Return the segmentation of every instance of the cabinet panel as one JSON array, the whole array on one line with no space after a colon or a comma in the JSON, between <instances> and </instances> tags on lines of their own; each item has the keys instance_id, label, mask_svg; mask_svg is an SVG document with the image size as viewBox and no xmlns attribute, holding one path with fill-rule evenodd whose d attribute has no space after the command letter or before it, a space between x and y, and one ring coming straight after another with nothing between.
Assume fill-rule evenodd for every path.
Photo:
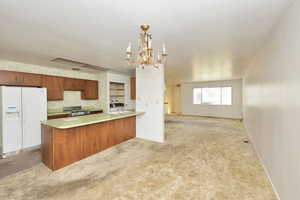
<instances>
[{"instance_id":1,"label":"cabinet panel","mask_svg":"<svg viewBox=\"0 0 300 200\"><path fill-rule=\"evenodd\" d=\"M21 85L28 86L35 86L40 87L42 84L42 76L37 74L24 73L22 74L23 76L23 84Z\"/></svg>"},{"instance_id":2,"label":"cabinet panel","mask_svg":"<svg viewBox=\"0 0 300 200\"><path fill-rule=\"evenodd\" d=\"M41 85L41 75L37 74L26 73L20 72L6 71L2 71L1 69L0 74L0 85L4 85L21 86L33 86L40 87Z\"/></svg>"},{"instance_id":3,"label":"cabinet panel","mask_svg":"<svg viewBox=\"0 0 300 200\"><path fill-rule=\"evenodd\" d=\"M82 141L84 141L85 133L86 128L73 128L71 129L60 130L58 132L55 128L53 138L53 144L54 158L58 159L54 159L53 168L55 170L61 168L84 158L83 149L83 145Z\"/></svg>"},{"instance_id":4,"label":"cabinet panel","mask_svg":"<svg viewBox=\"0 0 300 200\"><path fill-rule=\"evenodd\" d=\"M42 131L41 138L41 148L42 162L47 166L52 169L53 169L53 128L52 128L48 126L42 125L41 127Z\"/></svg>"},{"instance_id":5,"label":"cabinet panel","mask_svg":"<svg viewBox=\"0 0 300 200\"><path fill-rule=\"evenodd\" d=\"M124 129L125 131L124 136L125 134L125 140L128 140L136 137L136 117L132 117L124 119L126 120L126 121Z\"/></svg>"},{"instance_id":6,"label":"cabinet panel","mask_svg":"<svg viewBox=\"0 0 300 200\"><path fill-rule=\"evenodd\" d=\"M131 89L131 99L134 100L136 99L136 77L131 77L130 87Z\"/></svg>"},{"instance_id":7,"label":"cabinet panel","mask_svg":"<svg viewBox=\"0 0 300 200\"><path fill-rule=\"evenodd\" d=\"M99 98L98 91L98 81L88 80L86 80L85 83L85 87L83 92L82 93L82 99L91 100L93 99L97 100Z\"/></svg>"},{"instance_id":8,"label":"cabinet panel","mask_svg":"<svg viewBox=\"0 0 300 200\"><path fill-rule=\"evenodd\" d=\"M111 121L111 128L112 132L110 133L112 137L110 138L111 142L114 145L119 144L136 136L136 132L135 134L136 128L135 124L136 118L134 117L129 117L131 118L127 118L116 120Z\"/></svg>"},{"instance_id":9,"label":"cabinet panel","mask_svg":"<svg viewBox=\"0 0 300 200\"><path fill-rule=\"evenodd\" d=\"M22 78L19 73L15 72L7 71L2 71L1 69L0 74L0 85L18 85L22 83Z\"/></svg>"},{"instance_id":10,"label":"cabinet panel","mask_svg":"<svg viewBox=\"0 0 300 200\"><path fill-rule=\"evenodd\" d=\"M111 146L108 145L108 138L110 134L111 130L109 124L110 123L103 123L95 124L87 126L85 139L84 144L84 155L87 156L91 155L106 149Z\"/></svg>"},{"instance_id":11,"label":"cabinet panel","mask_svg":"<svg viewBox=\"0 0 300 200\"><path fill-rule=\"evenodd\" d=\"M114 125L113 123L114 127L113 129L114 131L114 140L115 144L118 144L124 141L125 141L125 135L126 137L125 132L126 132L125 127L125 123L124 119L120 119L118 120L114 120Z\"/></svg>"},{"instance_id":12,"label":"cabinet panel","mask_svg":"<svg viewBox=\"0 0 300 200\"><path fill-rule=\"evenodd\" d=\"M85 84L85 80L72 78L64 78L64 90L75 91L83 91L84 89Z\"/></svg>"},{"instance_id":13,"label":"cabinet panel","mask_svg":"<svg viewBox=\"0 0 300 200\"><path fill-rule=\"evenodd\" d=\"M64 83L64 78L60 77L52 76L43 76L42 84L42 88L43 87L47 88L47 96L48 100L63 100L64 91L63 87Z\"/></svg>"},{"instance_id":14,"label":"cabinet panel","mask_svg":"<svg viewBox=\"0 0 300 200\"><path fill-rule=\"evenodd\" d=\"M94 125L91 125L87 126L87 129L84 144L84 155L87 156L94 154L102 150L101 143L101 128L98 123Z\"/></svg>"}]
</instances>

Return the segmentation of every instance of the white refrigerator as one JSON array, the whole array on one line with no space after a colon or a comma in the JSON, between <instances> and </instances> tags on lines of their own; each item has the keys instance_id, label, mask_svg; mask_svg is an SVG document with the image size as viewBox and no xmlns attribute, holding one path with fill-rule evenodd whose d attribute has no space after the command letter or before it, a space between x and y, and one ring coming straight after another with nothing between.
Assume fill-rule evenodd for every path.
<instances>
[{"instance_id":1,"label":"white refrigerator","mask_svg":"<svg viewBox=\"0 0 300 200\"><path fill-rule=\"evenodd\" d=\"M41 143L41 121L47 120L47 92L46 88L15 87L5 86L1 86L0 89L0 145L1 155L4 156L9 153L16 152L23 149L39 146Z\"/></svg>"}]
</instances>

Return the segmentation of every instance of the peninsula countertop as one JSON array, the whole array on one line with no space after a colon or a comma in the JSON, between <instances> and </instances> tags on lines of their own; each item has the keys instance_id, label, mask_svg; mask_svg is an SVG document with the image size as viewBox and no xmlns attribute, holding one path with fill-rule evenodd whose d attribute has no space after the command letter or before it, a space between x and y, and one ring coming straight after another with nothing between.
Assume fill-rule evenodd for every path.
<instances>
[{"instance_id":1,"label":"peninsula countertop","mask_svg":"<svg viewBox=\"0 0 300 200\"><path fill-rule=\"evenodd\" d=\"M70 114L73 112L69 111L64 111L60 109L61 110L57 109L59 110L54 110L48 111L47 115L49 116L53 116L66 114ZM86 108L88 109L83 109L83 110L91 112L98 111L102 112L103 111L102 109L94 108Z\"/></svg>"},{"instance_id":2,"label":"peninsula countertop","mask_svg":"<svg viewBox=\"0 0 300 200\"><path fill-rule=\"evenodd\" d=\"M119 119L136 116L144 114L144 112L136 112L128 111L126 112L117 114L113 114L105 113L88 115L75 117L62 118L58 119L54 119L43 121L42 122L43 125L46 125L54 128L61 129L65 129L77 127L82 126L109 121Z\"/></svg>"}]
</instances>

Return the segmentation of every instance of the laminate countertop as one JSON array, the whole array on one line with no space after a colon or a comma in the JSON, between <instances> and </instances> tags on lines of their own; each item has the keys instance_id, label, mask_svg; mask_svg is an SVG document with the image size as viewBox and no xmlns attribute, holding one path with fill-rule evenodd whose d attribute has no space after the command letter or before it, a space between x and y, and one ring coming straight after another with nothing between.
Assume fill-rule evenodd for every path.
<instances>
[{"instance_id":1,"label":"laminate countertop","mask_svg":"<svg viewBox=\"0 0 300 200\"><path fill-rule=\"evenodd\" d=\"M46 120L47 121L42 121L42 124L45 125L55 128L61 129L65 129L77 127L82 126L109 121L119 119L136 116L144 114L144 112L135 112L129 111L125 113L115 114L107 114L109 113L94 114L82 116L56 119Z\"/></svg>"}]
</instances>

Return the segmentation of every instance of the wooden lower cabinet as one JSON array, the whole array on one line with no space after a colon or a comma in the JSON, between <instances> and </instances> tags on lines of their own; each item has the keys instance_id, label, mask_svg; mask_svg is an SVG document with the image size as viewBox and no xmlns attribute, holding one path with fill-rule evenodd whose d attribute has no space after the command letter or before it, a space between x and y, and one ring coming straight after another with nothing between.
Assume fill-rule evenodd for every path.
<instances>
[{"instance_id":1,"label":"wooden lower cabinet","mask_svg":"<svg viewBox=\"0 0 300 200\"><path fill-rule=\"evenodd\" d=\"M73 163L84 158L84 147L82 141L84 140L84 136L86 131L86 129L80 128L72 128L70 129L66 129L58 131L60 132L54 131L53 134L53 159L54 157L53 164L53 170L55 170L68 165L68 164Z\"/></svg>"},{"instance_id":2,"label":"wooden lower cabinet","mask_svg":"<svg viewBox=\"0 0 300 200\"><path fill-rule=\"evenodd\" d=\"M42 129L41 142L42 143L41 150L42 162L51 169L53 169L53 137L52 139L53 133L53 128L52 128L48 126L42 125Z\"/></svg>"},{"instance_id":3,"label":"wooden lower cabinet","mask_svg":"<svg viewBox=\"0 0 300 200\"><path fill-rule=\"evenodd\" d=\"M57 170L73 163L96 153L104 150L125 141L130 139L136 137L136 119L137 118L133 117L126 118L99 123L90 125L67 129L58 129L47 126L42 124L42 160L44 164L53 170Z\"/></svg>"},{"instance_id":4,"label":"wooden lower cabinet","mask_svg":"<svg viewBox=\"0 0 300 200\"><path fill-rule=\"evenodd\" d=\"M111 129L109 121L104 123L101 123L90 126L87 126L86 129L84 145L84 154L87 156L92 155L105 149L110 147L108 144L108 136L110 135Z\"/></svg>"}]
</instances>

